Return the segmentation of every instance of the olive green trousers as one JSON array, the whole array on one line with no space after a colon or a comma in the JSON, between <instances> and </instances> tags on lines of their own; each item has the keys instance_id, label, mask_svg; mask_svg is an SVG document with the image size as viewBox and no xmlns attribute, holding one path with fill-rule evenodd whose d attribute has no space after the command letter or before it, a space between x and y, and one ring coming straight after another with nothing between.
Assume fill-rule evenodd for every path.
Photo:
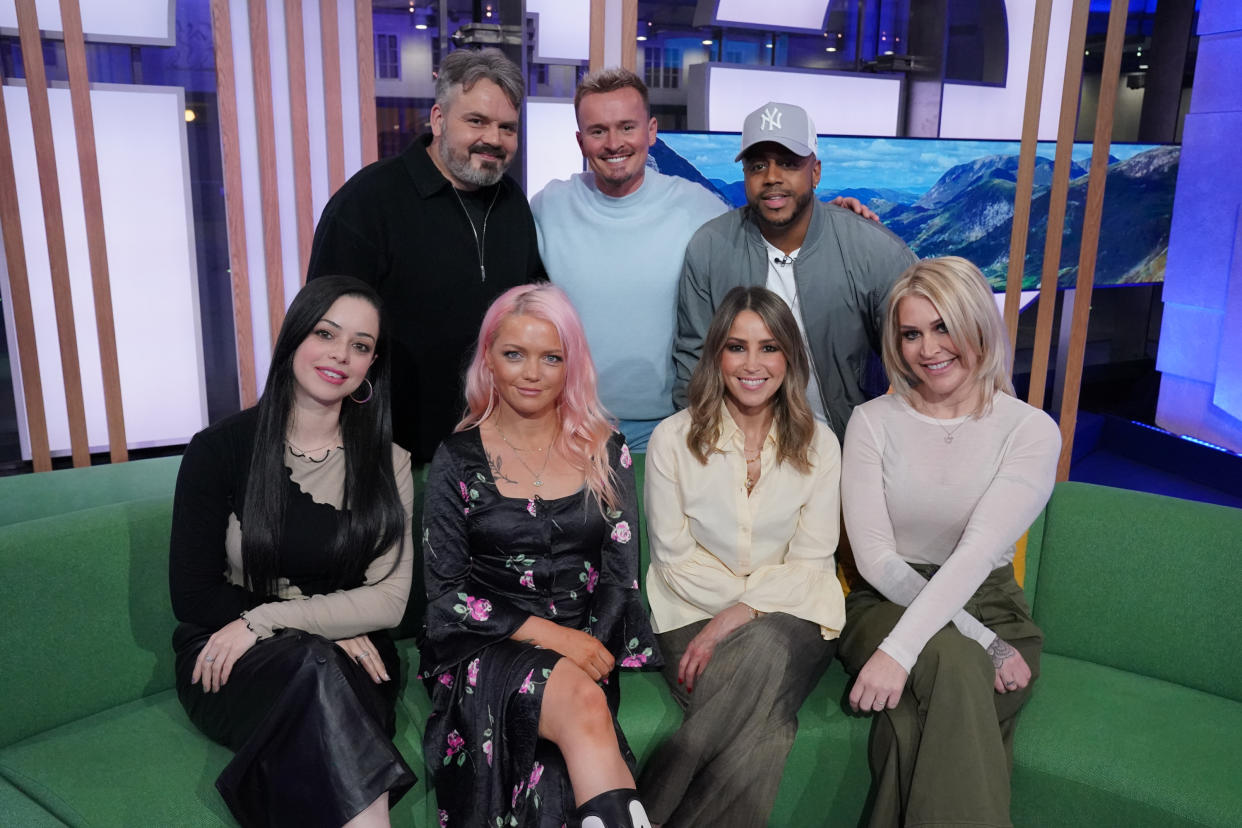
<instances>
[{"instance_id":1,"label":"olive green trousers","mask_svg":"<svg viewBox=\"0 0 1242 828\"><path fill-rule=\"evenodd\" d=\"M1019 711L1029 697L1038 670L1043 635L1033 621L1020 586L1016 585L1011 564L993 571L963 608L1020 652L1032 671L1032 684L1025 689L1001 694L994 689L995 669L988 652L949 624L932 636L917 659L898 705L875 714L868 747L873 784L868 799L871 828L898 826L1011 826L1009 811L1013 736ZM847 621L838 652L848 672L856 676L901 617L906 608L888 601L866 583L846 596ZM915 569L929 579L937 567L915 565Z\"/></svg>"}]
</instances>

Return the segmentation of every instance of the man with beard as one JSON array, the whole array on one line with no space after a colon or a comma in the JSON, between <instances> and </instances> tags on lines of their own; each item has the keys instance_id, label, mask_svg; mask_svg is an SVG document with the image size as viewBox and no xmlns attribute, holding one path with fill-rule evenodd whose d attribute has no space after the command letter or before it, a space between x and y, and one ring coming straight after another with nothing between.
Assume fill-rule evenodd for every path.
<instances>
[{"instance_id":1,"label":"man with beard","mask_svg":"<svg viewBox=\"0 0 1242 828\"><path fill-rule=\"evenodd\" d=\"M693 236L687 248L679 288L676 336L673 353L675 367L674 402L680 407L687 405L686 389L714 311L727 292L735 286L763 285L780 295L795 313L813 361L807 392L814 413L842 439L852 408L884 390L883 374L876 370L885 302L890 286L917 259L901 239L878 223L839 207L822 203L814 195L821 176L815 129L805 110L794 105L771 102L748 115L744 122L741 151L735 160L741 160L748 204L707 223Z\"/></svg>"},{"instance_id":2,"label":"man with beard","mask_svg":"<svg viewBox=\"0 0 1242 828\"><path fill-rule=\"evenodd\" d=\"M411 452L416 464L428 463L441 439L451 432L462 411L461 375L486 309L499 294L515 285L547 278L538 254L536 229L523 191L505 172L517 150L519 110L525 89L520 69L496 49L454 51L443 60L437 80L435 102L430 114L431 134L419 137L402 155L371 164L354 175L328 202L316 228L307 279L330 274L353 275L375 286L384 300L384 312L391 321L393 425L394 440Z\"/></svg>"}]
</instances>

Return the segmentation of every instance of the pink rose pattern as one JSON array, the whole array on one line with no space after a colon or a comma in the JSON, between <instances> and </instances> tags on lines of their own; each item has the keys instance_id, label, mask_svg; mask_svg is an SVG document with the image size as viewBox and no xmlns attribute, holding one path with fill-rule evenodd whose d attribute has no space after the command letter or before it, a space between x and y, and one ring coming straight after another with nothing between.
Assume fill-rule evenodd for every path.
<instances>
[{"instance_id":1,"label":"pink rose pattern","mask_svg":"<svg viewBox=\"0 0 1242 828\"><path fill-rule=\"evenodd\" d=\"M467 487L464 481L459 481L459 488L460 494L463 500L469 503L469 496Z\"/></svg>"},{"instance_id":2,"label":"pink rose pattern","mask_svg":"<svg viewBox=\"0 0 1242 828\"><path fill-rule=\"evenodd\" d=\"M640 653L641 654L629 655L622 659L621 664L622 667L633 668L638 668L643 666L647 662L647 657Z\"/></svg>"},{"instance_id":3,"label":"pink rose pattern","mask_svg":"<svg viewBox=\"0 0 1242 828\"><path fill-rule=\"evenodd\" d=\"M527 784L528 790L534 788L540 780L544 767L538 762L534 762Z\"/></svg>"},{"instance_id":4,"label":"pink rose pattern","mask_svg":"<svg viewBox=\"0 0 1242 828\"><path fill-rule=\"evenodd\" d=\"M477 657L469 663L467 670L467 682L468 686L473 687L477 686L477 679L480 661Z\"/></svg>"},{"instance_id":5,"label":"pink rose pattern","mask_svg":"<svg viewBox=\"0 0 1242 828\"><path fill-rule=\"evenodd\" d=\"M525 781L523 780L518 783L514 788L511 800L511 807L515 807L518 799L525 787Z\"/></svg>"},{"instance_id":6,"label":"pink rose pattern","mask_svg":"<svg viewBox=\"0 0 1242 828\"><path fill-rule=\"evenodd\" d=\"M464 747L465 742L456 729L447 734L446 740L448 747L446 750L446 759L453 756Z\"/></svg>"},{"instance_id":7,"label":"pink rose pattern","mask_svg":"<svg viewBox=\"0 0 1242 828\"><path fill-rule=\"evenodd\" d=\"M532 680L533 670L528 672L528 673L519 689L519 694L529 694L534 692L534 685Z\"/></svg>"},{"instance_id":8,"label":"pink rose pattern","mask_svg":"<svg viewBox=\"0 0 1242 828\"><path fill-rule=\"evenodd\" d=\"M631 538L631 531L628 522L624 521L619 521L613 528L611 535L612 540L622 543L627 543Z\"/></svg>"},{"instance_id":9,"label":"pink rose pattern","mask_svg":"<svg viewBox=\"0 0 1242 828\"><path fill-rule=\"evenodd\" d=\"M632 465L632 458L628 444L623 444L620 454L620 465L624 468L629 469Z\"/></svg>"},{"instance_id":10,"label":"pink rose pattern","mask_svg":"<svg viewBox=\"0 0 1242 828\"><path fill-rule=\"evenodd\" d=\"M454 681L453 676L449 673L445 672L439 678L439 683L451 689L453 687Z\"/></svg>"},{"instance_id":11,"label":"pink rose pattern","mask_svg":"<svg viewBox=\"0 0 1242 828\"><path fill-rule=\"evenodd\" d=\"M537 516L536 504L533 498L528 500L526 507L526 511L533 517Z\"/></svg>"},{"instance_id":12,"label":"pink rose pattern","mask_svg":"<svg viewBox=\"0 0 1242 828\"><path fill-rule=\"evenodd\" d=\"M482 748L485 755L488 766L492 766L493 760L493 748L492 741L489 739L483 743Z\"/></svg>"},{"instance_id":13,"label":"pink rose pattern","mask_svg":"<svg viewBox=\"0 0 1242 828\"><path fill-rule=\"evenodd\" d=\"M449 817L448 813L444 810L440 808L439 812L439 824L440 828L444 828L448 825Z\"/></svg>"},{"instance_id":14,"label":"pink rose pattern","mask_svg":"<svg viewBox=\"0 0 1242 828\"><path fill-rule=\"evenodd\" d=\"M536 589L533 577L533 571L526 569L520 577L519 582L521 585L533 590Z\"/></svg>"},{"instance_id":15,"label":"pink rose pattern","mask_svg":"<svg viewBox=\"0 0 1242 828\"><path fill-rule=\"evenodd\" d=\"M493 607L487 599L476 599L470 596L466 600L470 615L474 620L481 621L486 621L490 616Z\"/></svg>"}]
</instances>

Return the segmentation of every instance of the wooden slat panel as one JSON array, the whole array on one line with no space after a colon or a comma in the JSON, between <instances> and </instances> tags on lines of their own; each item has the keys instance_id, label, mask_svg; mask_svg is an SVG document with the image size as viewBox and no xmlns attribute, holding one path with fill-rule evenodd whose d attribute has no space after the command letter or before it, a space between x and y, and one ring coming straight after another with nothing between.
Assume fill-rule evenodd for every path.
<instances>
[{"instance_id":1,"label":"wooden slat panel","mask_svg":"<svg viewBox=\"0 0 1242 828\"><path fill-rule=\"evenodd\" d=\"M1078 108L1086 30L1089 11L1089 0L1074 0L1068 45L1062 97L1045 247L1042 265L1040 294L1028 402L1035 407L1043 407L1055 306L1073 146Z\"/></svg>"},{"instance_id":2,"label":"wooden slat panel","mask_svg":"<svg viewBox=\"0 0 1242 828\"><path fill-rule=\"evenodd\" d=\"M307 104L305 51L301 0L285 0L284 5L290 104L290 124L293 148L296 228L298 241L300 282L304 285L314 230L312 211L312 198L310 176L310 158Z\"/></svg>"},{"instance_id":3,"label":"wooden slat panel","mask_svg":"<svg viewBox=\"0 0 1242 828\"><path fill-rule=\"evenodd\" d=\"M606 0L590 0L590 30L589 53L589 71L593 72L604 68L605 42L605 24Z\"/></svg>"},{"instance_id":4,"label":"wooden slat panel","mask_svg":"<svg viewBox=\"0 0 1242 828\"><path fill-rule=\"evenodd\" d=\"M1004 317L1010 340L1010 357L1012 358L1016 342L1022 283L1025 265L1040 115L1052 4L1052 0L1037 0L1030 58L1018 174L1016 185L1004 313Z\"/></svg>"},{"instance_id":5,"label":"wooden slat panel","mask_svg":"<svg viewBox=\"0 0 1242 828\"><path fill-rule=\"evenodd\" d=\"M276 153L266 3L262 0L250 0L249 5L250 41L260 183L261 204L270 342L274 345L284 314L283 260L279 213L279 199L276 166Z\"/></svg>"},{"instance_id":6,"label":"wooden slat panel","mask_svg":"<svg viewBox=\"0 0 1242 828\"><path fill-rule=\"evenodd\" d=\"M320 18L325 118L327 135L326 146L330 192L335 193L345 182L343 137L338 12L336 0L320 0Z\"/></svg>"},{"instance_id":7,"label":"wooden slat panel","mask_svg":"<svg viewBox=\"0 0 1242 828\"><path fill-rule=\"evenodd\" d=\"M633 72L637 72L637 44L638 0L623 0L622 13L621 40L622 67Z\"/></svg>"},{"instance_id":8,"label":"wooden slat panel","mask_svg":"<svg viewBox=\"0 0 1242 828\"><path fill-rule=\"evenodd\" d=\"M89 448L68 262L45 69L34 0L16 0L21 49L24 60L44 218L50 266L73 463L75 467L90 466Z\"/></svg>"},{"instance_id":9,"label":"wooden slat panel","mask_svg":"<svg viewBox=\"0 0 1242 828\"><path fill-rule=\"evenodd\" d=\"M1128 11L1128 0L1112 0L1101 79L1079 261L1070 340L1067 354L1060 421L1062 448L1058 466L1057 481L1067 480L1072 453L1084 358L1108 167L1108 161Z\"/></svg>"},{"instance_id":10,"label":"wooden slat panel","mask_svg":"<svg viewBox=\"0 0 1242 828\"><path fill-rule=\"evenodd\" d=\"M375 94L374 43L371 0L355 0L355 18L360 118L361 162L364 167L378 159L377 119Z\"/></svg>"},{"instance_id":11,"label":"wooden slat panel","mask_svg":"<svg viewBox=\"0 0 1242 828\"><path fill-rule=\"evenodd\" d=\"M47 427L27 269L11 147L3 90L3 79L0 75L0 232L3 238L12 300L27 426L29 433L33 467L35 472L50 471L52 467L48 440Z\"/></svg>"},{"instance_id":12,"label":"wooden slat panel","mask_svg":"<svg viewBox=\"0 0 1242 828\"><path fill-rule=\"evenodd\" d=\"M79 4L77 0L61 0L60 7L78 154L96 323L111 463L123 462L128 459L127 445L107 253L91 100Z\"/></svg>"},{"instance_id":13,"label":"wooden slat panel","mask_svg":"<svg viewBox=\"0 0 1242 828\"><path fill-rule=\"evenodd\" d=\"M257 400L249 280L237 115L236 93L229 7L229 0L211 0L212 23L217 85L217 106L219 114L231 283L240 395L242 407L251 407Z\"/></svg>"}]
</instances>

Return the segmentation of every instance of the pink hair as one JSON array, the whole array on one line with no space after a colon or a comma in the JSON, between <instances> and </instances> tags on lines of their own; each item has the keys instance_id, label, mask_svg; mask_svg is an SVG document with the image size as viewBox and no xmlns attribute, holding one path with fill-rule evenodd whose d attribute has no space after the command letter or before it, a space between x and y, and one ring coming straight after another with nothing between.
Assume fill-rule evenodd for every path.
<instances>
[{"instance_id":1,"label":"pink hair","mask_svg":"<svg viewBox=\"0 0 1242 828\"><path fill-rule=\"evenodd\" d=\"M607 507L617 508L617 495L608 461L607 444L614 430L613 420L598 399L596 373L580 319L568 297L558 286L542 283L514 287L499 296L485 313L474 355L466 374L466 412L454 431L476 427L490 416L498 400L493 376L486 363L486 353L494 343L501 323L510 316L529 316L548 321L557 330L564 356L565 384L557 404L561 428L555 444L574 466L586 470L586 487Z\"/></svg>"}]
</instances>

